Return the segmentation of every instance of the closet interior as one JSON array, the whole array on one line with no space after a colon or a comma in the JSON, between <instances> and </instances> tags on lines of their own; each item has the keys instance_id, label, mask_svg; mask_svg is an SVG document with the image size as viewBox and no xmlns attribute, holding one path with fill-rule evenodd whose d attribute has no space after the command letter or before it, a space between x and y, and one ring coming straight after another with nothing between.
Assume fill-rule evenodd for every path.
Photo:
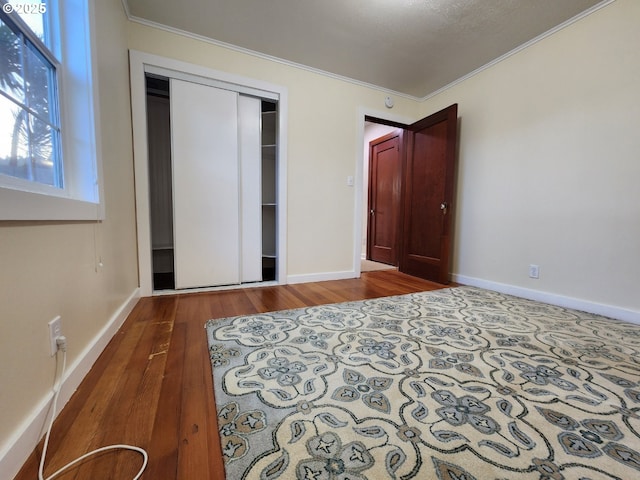
<instances>
[{"instance_id":1,"label":"closet interior","mask_svg":"<svg viewBox=\"0 0 640 480\"><path fill-rule=\"evenodd\" d=\"M277 117L277 103L261 100L261 164L262 174L261 189L262 211L262 269L263 281L274 281L276 277L276 237L277 177L276 172L277 168L277 137L276 133Z\"/></svg>"}]
</instances>

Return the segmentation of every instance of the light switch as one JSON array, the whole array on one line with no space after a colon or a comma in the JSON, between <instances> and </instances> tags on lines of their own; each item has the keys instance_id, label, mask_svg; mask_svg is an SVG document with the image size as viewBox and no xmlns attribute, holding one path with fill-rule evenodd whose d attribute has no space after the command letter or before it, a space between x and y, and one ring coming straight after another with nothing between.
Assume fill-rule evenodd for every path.
<instances>
[{"instance_id":1,"label":"light switch","mask_svg":"<svg viewBox=\"0 0 640 480\"><path fill-rule=\"evenodd\" d=\"M354 186L354 177L352 176L348 176L347 179L347 185L350 186Z\"/></svg>"}]
</instances>

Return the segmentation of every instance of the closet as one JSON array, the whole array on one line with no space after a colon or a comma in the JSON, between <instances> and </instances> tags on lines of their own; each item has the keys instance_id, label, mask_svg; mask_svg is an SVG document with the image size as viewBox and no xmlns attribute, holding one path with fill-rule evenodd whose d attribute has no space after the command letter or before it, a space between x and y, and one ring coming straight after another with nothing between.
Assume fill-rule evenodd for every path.
<instances>
[{"instance_id":1,"label":"closet","mask_svg":"<svg viewBox=\"0 0 640 480\"><path fill-rule=\"evenodd\" d=\"M275 280L277 259L276 219L277 215L277 101L191 80L146 73L149 190L153 283L154 290L199 288Z\"/></svg>"},{"instance_id":2,"label":"closet","mask_svg":"<svg viewBox=\"0 0 640 480\"><path fill-rule=\"evenodd\" d=\"M261 143L261 165L262 179L261 183L262 221L262 270L263 280L276 280L276 229L277 197L276 182L277 160L277 138L276 134L277 114L276 103L262 101L261 118L262 122Z\"/></svg>"}]
</instances>

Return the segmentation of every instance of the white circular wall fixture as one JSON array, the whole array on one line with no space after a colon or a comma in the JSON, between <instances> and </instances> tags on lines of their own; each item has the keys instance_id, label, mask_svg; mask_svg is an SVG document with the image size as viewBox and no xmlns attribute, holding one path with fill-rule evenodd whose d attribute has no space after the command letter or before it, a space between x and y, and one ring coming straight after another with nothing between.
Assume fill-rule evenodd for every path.
<instances>
[{"instance_id":1,"label":"white circular wall fixture","mask_svg":"<svg viewBox=\"0 0 640 480\"><path fill-rule=\"evenodd\" d=\"M384 101L385 105L387 108L391 108L394 106L394 102L392 98L390 96L386 96Z\"/></svg>"}]
</instances>

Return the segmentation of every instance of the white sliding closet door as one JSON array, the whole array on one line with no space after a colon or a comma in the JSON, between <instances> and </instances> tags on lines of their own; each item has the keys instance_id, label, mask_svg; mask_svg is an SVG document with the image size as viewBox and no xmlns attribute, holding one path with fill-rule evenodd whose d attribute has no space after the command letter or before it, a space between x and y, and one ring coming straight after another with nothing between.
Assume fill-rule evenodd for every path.
<instances>
[{"instance_id":1,"label":"white sliding closet door","mask_svg":"<svg viewBox=\"0 0 640 480\"><path fill-rule=\"evenodd\" d=\"M262 156L261 147L261 99L240 95L238 99L239 143L241 186L241 257L242 261L241 272L241 282L247 282L262 281L262 223L261 160Z\"/></svg>"},{"instance_id":2,"label":"white sliding closet door","mask_svg":"<svg viewBox=\"0 0 640 480\"><path fill-rule=\"evenodd\" d=\"M240 223L238 144L238 93L175 79L171 79L171 109L174 223L175 281L177 289L240 283Z\"/></svg>"}]
</instances>

